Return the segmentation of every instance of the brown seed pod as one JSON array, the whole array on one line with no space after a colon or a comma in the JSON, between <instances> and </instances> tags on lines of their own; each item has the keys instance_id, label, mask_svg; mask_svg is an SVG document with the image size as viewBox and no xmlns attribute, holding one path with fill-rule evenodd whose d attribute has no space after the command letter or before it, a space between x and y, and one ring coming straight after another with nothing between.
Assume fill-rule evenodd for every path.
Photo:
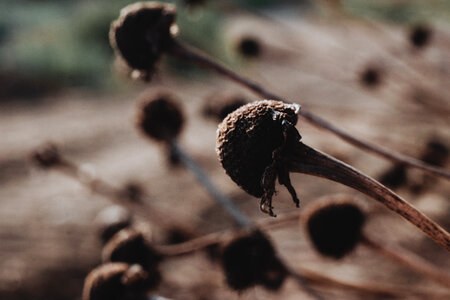
<instances>
[{"instance_id":1,"label":"brown seed pod","mask_svg":"<svg viewBox=\"0 0 450 300\"><path fill-rule=\"evenodd\" d=\"M58 148L53 144L48 144L36 150L31 154L31 158L36 164L42 168L47 169L61 164L63 161L62 157L60 155Z\"/></svg>"},{"instance_id":2,"label":"brown seed pod","mask_svg":"<svg viewBox=\"0 0 450 300\"><path fill-rule=\"evenodd\" d=\"M242 55L248 58L255 58L260 56L262 51L261 47L261 43L255 38L251 36L246 36L241 38L238 42L237 47L238 52Z\"/></svg>"},{"instance_id":3,"label":"brown seed pod","mask_svg":"<svg viewBox=\"0 0 450 300\"><path fill-rule=\"evenodd\" d=\"M315 203L306 209L305 214L303 218L306 230L315 248L320 254L338 259L350 253L361 240L362 234L362 227L365 221L365 215L358 205L352 201L339 199L340 200L333 200L321 203Z\"/></svg>"},{"instance_id":4,"label":"brown seed pod","mask_svg":"<svg viewBox=\"0 0 450 300\"><path fill-rule=\"evenodd\" d=\"M432 37L432 33L433 33L431 28L425 25L421 24L413 26L410 30L409 35L409 40L411 44L414 48L419 49L426 47L429 43Z\"/></svg>"},{"instance_id":5,"label":"brown seed pod","mask_svg":"<svg viewBox=\"0 0 450 300\"><path fill-rule=\"evenodd\" d=\"M169 141L175 138L181 132L184 122L184 116L181 108L171 95L160 92L155 93L149 93L144 95L143 100L144 100L139 111L138 119L137 123L140 130L149 137L161 141Z\"/></svg>"},{"instance_id":6,"label":"brown seed pod","mask_svg":"<svg viewBox=\"0 0 450 300\"><path fill-rule=\"evenodd\" d=\"M102 253L102 260L105 262L124 262L130 264L140 264L149 274L149 283L152 287L157 285L160 282L161 276L158 270L158 266L163 257L160 253L156 252L147 240L143 232L133 228L127 228L118 232L104 247Z\"/></svg>"},{"instance_id":7,"label":"brown seed pod","mask_svg":"<svg viewBox=\"0 0 450 300\"><path fill-rule=\"evenodd\" d=\"M295 125L297 121L297 112L300 106L293 104L287 104L279 101L265 100L245 105L228 115L219 126L216 149L220 161L227 174L248 193L256 197L261 197L265 194L264 180L279 176L280 183L284 184L289 188L290 184L286 178L286 174L281 165L277 164L285 142L286 132L283 127L287 124ZM293 194L294 202L298 202L295 194ZM292 138L300 139L299 135Z\"/></svg>"},{"instance_id":8,"label":"brown seed pod","mask_svg":"<svg viewBox=\"0 0 450 300\"><path fill-rule=\"evenodd\" d=\"M146 300L146 291L151 290L151 284L149 287L148 274L138 265L129 265L125 263L109 263L100 266L90 272L86 278L83 289L83 300Z\"/></svg>"},{"instance_id":9,"label":"brown seed pod","mask_svg":"<svg viewBox=\"0 0 450 300\"><path fill-rule=\"evenodd\" d=\"M224 248L222 256L222 263L228 284L232 289L240 291L248 288L257 284L262 285L267 288L273 290L278 290L281 286L288 274L287 270L277 257L273 246L266 236L261 231L256 231L246 236L240 237L234 240Z\"/></svg>"},{"instance_id":10,"label":"brown seed pod","mask_svg":"<svg viewBox=\"0 0 450 300\"><path fill-rule=\"evenodd\" d=\"M157 2L138 2L127 6L121 10L119 18L111 24L110 33L110 43L115 50L127 63L132 68L140 71L145 75L151 74L155 67L155 63L159 60L160 56L172 46L173 34L176 30L176 26L174 22L176 15L176 9L174 5Z\"/></svg>"}]
</instances>

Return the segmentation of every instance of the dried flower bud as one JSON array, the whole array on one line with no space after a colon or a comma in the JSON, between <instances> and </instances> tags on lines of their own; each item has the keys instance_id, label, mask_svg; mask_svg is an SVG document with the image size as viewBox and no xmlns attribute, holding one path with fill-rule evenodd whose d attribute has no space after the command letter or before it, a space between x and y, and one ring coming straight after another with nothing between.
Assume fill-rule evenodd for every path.
<instances>
[{"instance_id":1,"label":"dried flower bud","mask_svg":"<svg viewBox=\"0 0 450 300\"><path fill-rule=\"evenodd\" d=\"M159 59L161 55L171 47L173 39L173 34L176 30L176 25L173 24L176 16L176 9L174 5L155 2L138 2L122 8L118 19L112 23L110 30L110 43L117 53L121 55L131 68L138 70L144 73L152 73L155 64Z\"/></svg>"},{"instance_id":2,"label":"dried flower bud","mask_svg":"<svg viewBox=\"0 0 450 300\"><path fill-rule=\"evenodd\" d=\"M62 163L62 159L59 152L58 148L53 144L47 144L33 152L31 155L32 160L38 165L43 168L45 169L53 167L61 164Z\"/></svg>"},{"instance_id":3,"label":"dried flower bud","mask_svg":"<svg viewBox=\"0 0 450 300\"><path fill-rule=\"evenodd\" d=\"M274 151L280 148L284 142L283 122L288 122L294 126L297 122L297 112L300 106L293 104L287 104L279 101L265 100L248 104L243 106L227 116L219 126L216 149L219 159L226 172L231 178L235 182L250 194L256 197L261 197L264 192L262 185L263 177L265 171L268 166L272 165L274 158Z\"/></svg>"},{"instance_id":4,"label":"dried flower bud","mask_svg":"<svg viewBox=\"0 0 450 300\"><path fill-rule=\"evenodd\" d=\"M225 273L228 285L235 290L242 290L257 284L262 285L267 288L273 290L279 289L287 276L287 272L284 266L277 257L274 248L271 243L263 233L258 231L244 237L240 237L233 241L223 250L222 263Z\"/></svg>"},{"instance_id":5,"label":"dried flower bud","mask_svg":"<svg viewBox=\"0 0 450 300\"><path fill-rule=\"evenodd\" d=\"M90 272L86 278L83 290L83 300L146 300L146 292L151 289L151 285L149 285L148 274L139 265L129 265L125 263L109 263L100 266Z\"/></svg>"},{"instance_id":6,"label":"dried flower bud","mask_svg":"<svg viewBox=\"0 0 450 300\"><path fill-rule=\"evenodd\" d=\"M246 57L250 58L254 58L260 56L261 52L261 47L260 43L257 39L253 37L248 36L240 39L238 43L237 48L240 54Z\"/></svg>"},{"instance_id":7,"label":"dried flower bud","mask_svg":"<svg viewBox=\"0 0 450 300\"><path fill-rule=\"evenodd\" d=\"M100 230L100 239L105 243L111 239L115 234L121 230L130 226L132 222L132 216L130 212L121 206L117 205L112 205L107 207L100 211L96 218L96 223L99 224Z\"/></svg>"},{"instance_id":8,"label":"dried flower bud","mask_svg":"<svg viewBox=\"0 0 450 300\"><path fill-rule=\"evenodd\" d=\"M142 132L146 134L149 137L157 140L168 141L175 138L181 131L184 123L184 117L182 111L177 102L169 95L160 93L146 95L144 98L145 100L139 112L138 121L138 125Z\"/></svg>"},{"instance_id":9,"label":"dried flower bud","mask_svg":"<svg viewBox=\"0 0 450 300\"><path fill-rule=\"evenodd\" d=\"M365 221L365 216L361 209L354 203L350 201L340 200L335 200L322 203L315 203L305 211L305 216L304 218L307 232L316 250L323 255L332 257L338 259L352 251L360 240L362 233L362 227Z\"/></svg>"},{"instance_id":10,"label":"dried flower bud","mask_svg":"<svg viewBox=\"0 0 450 300\"><path fill-rule=\"evenodd\" d=\"M417 25L412 28L411 29L409 35L409 39L412 46L418 49L427 46L430 41L432 34L432 29L424 25Z\"/></svg>"},{"instance_id":11,"label":"dried flower bud","mask_svg":"<svg viewBox=\"0 0 450 300\"><path fill-rule=\"evenodd\" d=\"M146 239L143 232L137 230L132 228L124 229L117 233L105 246L102 253L102 258L104 262L124 262L130 264L140 264L149 274L149 283L151 282L152 286L156 286L160 281L161 276L158 270L158 265L162 258L161 254L157 253Z\"/></svg>"}]
</instances>

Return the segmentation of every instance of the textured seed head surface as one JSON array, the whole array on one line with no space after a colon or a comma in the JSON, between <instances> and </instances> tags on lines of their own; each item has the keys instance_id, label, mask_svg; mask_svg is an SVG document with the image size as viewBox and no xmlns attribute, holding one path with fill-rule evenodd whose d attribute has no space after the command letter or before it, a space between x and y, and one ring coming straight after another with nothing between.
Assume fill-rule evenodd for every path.
<instances>
[{"instance_id":1,"label":"textured seed head surface","mask_svg":"<svg viewBox=\"0 0 450 300\"><path fill-rule=\"evenodd\" d=\"M143 100L144 100L138 115L138 125L142 132L146 134L149 137L157 140L164 141L170 140L176 137L181 132L184 122L184 116L181 108L175 100L170 95L163 93L151 93L144 95Z\"/></svg>"},{"instance_id":2,"label":"textured seed head surface","mask_svg":"<svg viewBox=\"0 0 450 300\"><path fill-rule=\"evenodd\" d=\"M174 5L155 2L139 2L127 6L122 9L119 18L111 24L110 33L110 42L113 48L118 52L131 68L150 73L153 71L155 63L158 61L162 53L168 50L172 41L172 33L175 27L174 22L176 15L176 10Z\"/></svg>"},{"instance_id":3,"label":"textured seed head surface","mask_svg":"<svg viewBox=\"0 0 450 300\"><path fill-rule=\"evenodd\" d=\"M219 159L226 172L231 178L235 182L248 193L256 197L261 197L264 191L261 185L262 177L265 170L273 161L272 155L274 150L281 146L284 139L282 125L283 120L289 121L294 126L297 122L297 113L299 106L294 104L287 104L279 101L267 100L262 100L245 105L230 114L223 120L218 129L216 149Z\"/></svg>"},{"instance_id":4,"label":"textured seed head surface","mask_svg":"<svg viewBox=\"0 0 450 300\"><path fill-rule=\"evenodd\" d=\"M305 212L306 229L311 240L317 251L323 255L332 257L338 259L344 256L353 250L360 240L362 233L362 227L365 221L365 215L358 205L350 201L332 201L328 203L321 203L314 205Z\"/></svg>"},{"instance_id":5,"label":"textured seed head surface","mask_svg":"<svg viewBox=\"0 0 450 300\"><path fill-rule=\"evenodd\" d=\"M142 300L146 299L145 293L147 289L146 287L147 273L141 269L136 265L131 266L125 263L109 263L100 266L90 272L90 273L86 278L83 290L83 300L132 300Z\"/></svg>"}]
</instances>

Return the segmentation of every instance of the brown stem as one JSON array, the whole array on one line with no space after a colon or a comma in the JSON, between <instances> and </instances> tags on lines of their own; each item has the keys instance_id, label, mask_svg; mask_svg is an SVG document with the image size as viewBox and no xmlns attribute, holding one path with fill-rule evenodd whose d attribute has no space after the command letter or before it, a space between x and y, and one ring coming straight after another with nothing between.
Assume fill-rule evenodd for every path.
<instances>
[{"instance_id":1,"label":"brown stem","mask_svg":"<svg viewBox=\"0 0 450 300\"><path fill-rule=\"evenodd\" d=\"M349 134L321 118L302 108L299 114L306 120L318 127L333 133L345 141L353 145L390 160L404 164L424 171L431 174L445 178L450 180L450 171L443 168L432 166L414 158L398 153L393 153L392 151L360 139ZM189 61L205 69L211 70L251 90L262 97L272 100L276 100L286 102L291 102L282 97L272 93L255 82L239 75L230 69L216 62L212 59L201 53L197 50L189 47L174 40L172 48L170 52L173 56Z\"/></svg>"},{"instance_id":2,"label":"brown stem","mask_svg":"<svg viewBox=\"0 0 450 300\"><path fill-rule=\"evenodd\" d=\"M437 243L441 245L448 251L450 251L450 234L437 224L419 211L396 194L375 180L365 175L348 165L342 162L316 150L298 141L286 159L287 168L292 172L303 173L326 178L340 183L355 189L371 197L380 202L393 211L400 215L420 229Z\"/></svg>"},{"instance_id":3,"label":"brown stem","mask_svg":"<svg viewBox=\"0 0 450 300\"><path fill-rule=\"evenodd\" d=\"M383 245L364 235L362 241L364 245L386 257L393 260L398 262L415 271L443 285L448 288L450 288L450 276L448 273L444 272L428 262L419 256L411 252L401 248L397 246L389 245Z\"/></svg>"}]
</instances>

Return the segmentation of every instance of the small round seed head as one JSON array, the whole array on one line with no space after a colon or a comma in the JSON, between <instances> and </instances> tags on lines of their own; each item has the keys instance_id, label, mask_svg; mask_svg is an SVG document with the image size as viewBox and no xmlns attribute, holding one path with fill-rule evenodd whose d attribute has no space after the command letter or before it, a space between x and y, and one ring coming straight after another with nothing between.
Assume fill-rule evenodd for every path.
<instances>
[{"instance_id":1,"label":"small round seed head","mask_svg":"<svg viewBox=\"0 0 450 300\"><path fill-rule=\"evenodd\" d=\"M109 263L100 266L90 272L86 278L83 289L83 300L146 300L146 293L150 288L148 280L148 273L143 270L139 265L129 265L125 263Z\"/></svg>"},{"instance_id":2,"label":"small round seed head","mask_svg":"<svg viewBox=\"0 0 450 300\"><path fill-rule=\"evenodd\" d=\"M151 282L152 286L156 286L160 281L161 276L157 268L159 263L162 259L162 255L155 251L146 238L143 232L132 228L128 228L120 231L104 246L102 253L102 260L105 262L122 262L130 264L140 264L149 274L149 283Z\"/></svg>"},{"instance_id":3,"label":"small round seed head","mask_svg":"<svg viewBox=\"0 0 450 300\"><path fill-rule=\"evenodd\" d=\"M390 168L384 173L380 176L379 181L384 185L392 189L395 189L400 187L406 184L408 179L405 165L401 164L397 164Z\"/></svg>"},{"instance_id":4,"label":"small round seed head","mask_svg":"<svg viewBox=\"0 0 450 300\"><path fill-rule=\"evenodd\" d=\"M373 67L368 67L362 72L360 76L360 80L361 84L367 87L372 87L370 88L376 87L380 85L382 80L382 76L381 72L378 68L371 66Z\"/></svg>"},{"instance_id":5,"label":"small round seed head","mask_svg":"<svg viewBox=\"0 0 450 300\"><path fill-rule=\"evenodd\" d=\"M320 254L337 259L341 258L353 250L360 240L362 233L362 227L365 221L365 215L358 205L350 201L340 200L334 200L323 203L316 203L306 210L304 218L307 232L315 248Z\"/></svg>"},{"instance_id":6,"label":"small round seed head","mask_svg":"<svg viewBox=\"0 0 450 300\"><path fill-rule=\"evenodd\" d=\"M437 166L443 167L448 159L450 155L450 151L448 147L442 142L438 140L430 140L427 144L426 148L421 157L422 160L427 163L430 164Z\"/></svg>"},{"instance_id":7,"label":"small round seed head","mask_svg":"<svg viewBox=\"0 0 450 300\"><path fill-rule=\"evenodd\" d=\"M42 168L47 169L61 164L62 163L62 159L59 152L58 148L53 144L48 144L36 150L31 154L31 158L36 164Z\"/></svg>"},{"instance_id":8,"label":"small round seed head","mask_svg":"<svg viewBox=\"0 0 450 300\"><path fill-rule=\"evenodd\" d=\"M255 38L250 36L247 36L240 39L237 46L237 49L241 55L242 55L249 58L254 58L260 56L261 52L261 46L259 41Z\"/></svg>"},{"instance_id":9,"label":"small round seed head","mask_svg":"<svg viewBox=\"0 0 450 300\"><path fill-rule=\"evenodd\" d=\"M259 284L271 290L276 290L280 288L287 275L287 271L276 255L274 248L269 240L261 232L257 231L247 236L237 238L225 247L222 256L222 263L225 273L228 285L233 289L238 290L243 290L252 286Z\"/></svg>"},{"instance_id":10,"label":"small round seed head","mask_svg":"<svg viewBox=\"0 0 450 300\"><path fill-rule=\"evenodd\" d=\"M174 5L155 2L138 2L127 6L121 10L119 18L111 24L110 33L110 43L117 53L123 58L132 69L138 70L144 73L152 73L156 63L164 52L170 49L173 39L173 33L177 31L174 22L176 15L176 9Z\"/></svg>"},{"instance_id":11,"label":"small round seed head","mask_svg":"<svg viewBox=\"0 0 450 300\"><path fill-rule=\"evenodd\" d=\"M95 223L99 224L100 230L100 238L104 244L111 239L116 233L125 228L129 227L132 223L132 216L130 212L121 206L117 205L112 205L107 207L100 211L96 218Z\"/></svg>"},{"instance_id":12,"label":"small round seed head","mask_svg":"<svg viewBox=\"0 0 450 300\"><path fill-rule=\"evenodd\" d=\"M162 93L160 93L145 95L144 101L140 109L138 117L138 125L142 132L152 139L163 141L168 141L175 138L181 131L184 123L184 118L182 110L178 104L170 95Z\"/></svg>"},{"instance_id":13,"label":"small round seed head","mask_svg":"<svg viewBox=\"0 0 450 300\"><path fill-rule=\"evenodd\" d=\"M250 194L256 197L261 197L264 192L261 185L262 177L267 166L271 164L273 160L272 154L274 150L280 147L284 140L282 125L282 121L287 121L294 125L297 123L297 114L299 106L295 104L287 104L279 101L267 100L255 102L245 105L228 115L218 127L216 150L220 161L226 172L231 178L235 182Z\"/></svg>"},{"instance_id":14,"label":"small round seed head","mask_svg":"<svg viewBox=\"0 0 450 300\"><path fill-rule=\"evenodd\" d=\"M409 35L409 39L412 46L418 49L427 46L429 43L432 35L432 31L431 28L425 25L417 25L412 28L411 29Z\"/></svg>"}]
</instances>

